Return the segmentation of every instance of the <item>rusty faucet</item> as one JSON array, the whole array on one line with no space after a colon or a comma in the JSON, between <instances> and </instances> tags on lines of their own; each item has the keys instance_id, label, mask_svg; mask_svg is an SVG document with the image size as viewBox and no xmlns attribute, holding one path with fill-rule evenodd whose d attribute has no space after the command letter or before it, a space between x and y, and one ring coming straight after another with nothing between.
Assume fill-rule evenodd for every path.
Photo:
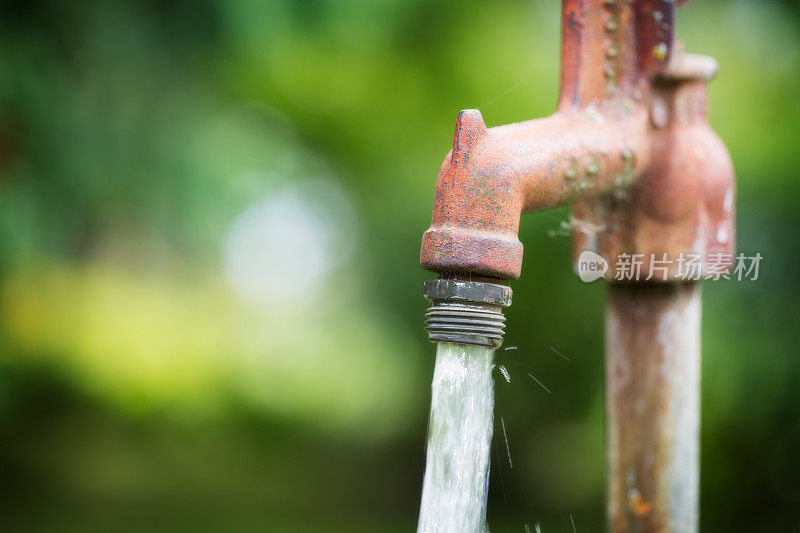
<instances>
[{"instance_id":1,"label":"rusty faucet","mask_svg":"<svg viewBox=\"0 0 800 533\"><path fill-rule=\"evenodd\" d=\"M734 175L727 149L706 121L706 86L718 68L713 58L680 53L673 40L674 13L681 0L563 0L562 19L561 86L557 112L547 118L487 128L478 109L459 112L452 151L446 156L436 183L432 222L422 239L421 266L441 276L425 284L425 296L433 302L426 324L431 340L499 347L503 333L503 307L511 304L511 289L501 282L520 277L523 247L517 236L521 214L568 204L573 205L573 267L579 270L581 253L593 252L606 262L605 280L609 281L606 328L606 388L609 525L612 531L697 531L699 413L700 309L699 279L725 274L731 265L734 248Z\"/></svg>"}]
</instances>

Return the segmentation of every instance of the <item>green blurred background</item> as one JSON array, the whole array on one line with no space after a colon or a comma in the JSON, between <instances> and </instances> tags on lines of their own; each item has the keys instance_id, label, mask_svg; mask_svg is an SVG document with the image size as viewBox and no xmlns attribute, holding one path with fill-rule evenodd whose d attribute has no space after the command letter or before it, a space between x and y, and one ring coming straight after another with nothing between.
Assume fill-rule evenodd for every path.
<instances>
[{"instance_id":1,"label":"green blurred background","mask_svg":"<svg viewBox=\"0 0 800 533\"><path fill-rule=\"evenodd\" d=\"M0 526L5 531L413 531L420 497L433 349L424 336L419 240L429 221L433 187L459 109L478 107L490 126L551 114L555 106L558 73L559 1L302 0L37 1L0 3ZM800 242L800 9L794 1L699 0L680 10L678 30L687 50L716 56L722 68L710 91L711 123L731 149L738 176L738 250L764 256L758 281L707 283L704 291L701 524L703 531L800 531ZM496 414L505 420L514 467L493 460L489 512L491 531L524 531L524 525L554 531L600 531L603 527L602 331L604 287L584 284L571 274L567 209L526 216L520 229L527 256L509 319L506 347L496 358L511 371L511 383L496 379ZM547 394L514 363L526 364L553 393Z\"/></svg>"}]
</instances>

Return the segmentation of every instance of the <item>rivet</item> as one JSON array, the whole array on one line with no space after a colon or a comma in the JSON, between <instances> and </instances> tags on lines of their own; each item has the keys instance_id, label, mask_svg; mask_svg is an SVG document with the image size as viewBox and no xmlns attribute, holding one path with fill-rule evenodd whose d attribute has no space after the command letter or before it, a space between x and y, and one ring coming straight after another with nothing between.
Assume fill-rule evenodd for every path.
<instances>
[{"instance_id":1,"label":"rivet","mask_svg":"<svg viewBox=\"0 0 800 533\"><path fill-rule=\"evenodd\" d=\"M635 154L632 150L628 149L622 149L621 154L623 161L623 171L628 174L635 166Z\"/></svg>"},{"instance_id":2,"label":"rivet","mask_svg":"<svg viewBox=\"0 0 800 533\"><path fill-rule=\"evenodd\" d=\"M618 24L615 18L611 16L606 23L605 28L608 32L615 32L618 28Z\"/></svg>"},{"instance_id":3,"label":"rivet","mask_svg":"<svg viewBox=\"0 0 800 533\"><path fill-rule=\"evenodd\" d=\"M573 160L568 166L565 172L565 178L568 180L574 180L577 176L578 172L577 171L577 166L575 162Z\"/></svg>"},{"instance_id":4,"label":"rivet","mask_svg":"<svg viewBox=\"0 0 800 533\"><path fill-rule=\"evenodd\" d=\"M616 77L616 72L615 68L611 65L608 65L604 67L604 73L607 78L612 79Z\"/></svg>"},{"instance_id":5,"label":"rivet","mask_svg":"<svg viewBox=\"0 0 800 533\"><path fill-rule=\"evenodd\" d=\"M592 156L587 164L586 171L588 175L592 176L598 174L600 168L600 164L599 160L596 156Z\"/></svg>"},{"instance_id":6,"label":"rivet","mask_svg":"<svg viewBox=\"0 0 800 533\"><path fill-rule=\"evenodd\" d=\"M661 42L653 48L652 53L654 58L655 58L659 61L663 62L666 58L668 54L668 47L665 43Z\"/></svg>"},{"instance_id":7,"label":"rivet","mask_svg":"<svg viewBox=\"0 0 800 533\"><path fill-rule=\"evenodd\" d=\"M612 42L613 43L610 43L606 51L606 53L607 57L611 58L615 58L619 55L619 50L616 44Z\"/></svg>"}]
</instances>

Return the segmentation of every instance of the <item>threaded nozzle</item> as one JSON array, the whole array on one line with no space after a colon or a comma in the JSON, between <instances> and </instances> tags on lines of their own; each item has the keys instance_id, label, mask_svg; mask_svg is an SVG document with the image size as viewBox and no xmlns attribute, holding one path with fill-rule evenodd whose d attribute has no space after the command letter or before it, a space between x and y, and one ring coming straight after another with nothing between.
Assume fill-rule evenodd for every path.
<instances>
[{"instance_id":1,"label":"threaded nozzle","mask_svg":"<svg viewBox=\"0 0 800 533\"><path fill-rule=\"evenodd\" d=\"M429 309L426 316L426 328L431 342L447 342L478 345L497 349L502 344L505 322L503 307L510 306L512 292L509 287L495 283L469 280L461 278L429 280L425 282L424 294L433 304Z\"/></svg>"}]
</instances>

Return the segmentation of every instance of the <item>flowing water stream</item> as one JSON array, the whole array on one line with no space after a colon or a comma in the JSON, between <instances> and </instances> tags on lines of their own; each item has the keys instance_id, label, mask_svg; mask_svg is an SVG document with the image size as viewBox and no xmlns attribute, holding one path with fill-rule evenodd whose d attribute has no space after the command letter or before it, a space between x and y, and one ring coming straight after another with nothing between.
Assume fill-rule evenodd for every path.
<instances>
[{"instance_id":1,"label":"flowing water stream","mask_svg":"<svg viewBox=\"0 0 800 533\"><path fill-rule=\"evenodd\" d=\"M443 343L438 343L432 387L432 397L427 446L427 458L418 528L418 533L475 533L488 531L485 520L491 443L492 438L494 393L492 373L493 365L493 350L478 346Z\"/></svg>"}]
</instances>

